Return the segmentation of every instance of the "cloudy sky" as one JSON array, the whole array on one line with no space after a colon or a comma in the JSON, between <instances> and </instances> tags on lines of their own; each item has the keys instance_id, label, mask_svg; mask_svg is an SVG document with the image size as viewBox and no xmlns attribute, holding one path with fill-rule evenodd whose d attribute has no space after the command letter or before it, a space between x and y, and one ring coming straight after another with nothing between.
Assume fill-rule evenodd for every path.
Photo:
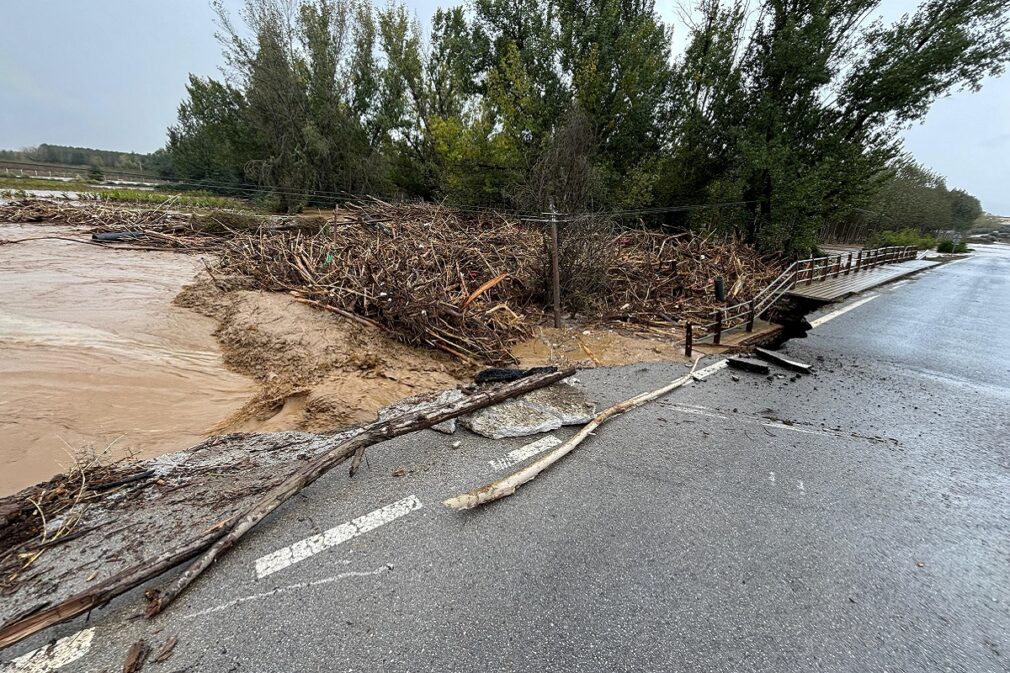
<instances>
[{"instance_id":1,"label":"cloudy sky","mask_svg":"<svg viewBox=\"0 0 1010 673\"><path fill-rule=\"evenodd\" d=\"M46 143L146 152L164 145L166 127L173 122L188 73L214 76L221 61L207 0L176 0L157 2L142 0L4 0L2 11L4 30L0 45L0 148L11 149ZM906 147L918 160L946 176L950 187L962 187L977 195L989 212L1010 215L1010 160L1010 74L987 82L980 94L956 94L937 103L923 122L905 132ZM890 18L915 8L916 0L882 0L882 14ZM406 0L424 22L436 5L457 4L449 0ZM674 26L675 36L682 38L684 32L675 19L672 0L657 0L660 11ZM241 0L227 0L237 7Z\"/></svg>"}]
</instances>

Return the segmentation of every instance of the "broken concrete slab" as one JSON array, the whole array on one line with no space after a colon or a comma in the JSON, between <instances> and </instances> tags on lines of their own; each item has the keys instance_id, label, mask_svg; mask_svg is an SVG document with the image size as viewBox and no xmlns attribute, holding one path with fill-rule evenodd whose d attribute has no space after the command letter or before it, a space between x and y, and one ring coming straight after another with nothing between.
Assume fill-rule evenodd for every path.
<instances>
[{"instance_id":1,"label":"broken concrete slab","mask_svg":"<svg viewBox=\"0 0 1010 673\"><path fill-rule=\"evenodd\" d=\"M571 385L559 383L533 391L519 398L525 402L541 408L560 417L563 425L581 425L589 422L596 415L596 405L586 395L583 391Z\"/></svg>"},{"instance_id":2,"label":"broken concrete slab","mask_svg":"<svg viewBox=\"0 0 1010 673\"><path fill-rule=\"evenodd\" d=\"M727 359L727 364L731 367L739 370L752 372L762 374L769 374L770 370L769 366L763 362L749 358L731 357Z\"/></svg>"},{"instance_id":3,"label":"broken concrete slab","mask_svg":"<svg viewBox=\"0 0 1010 673\"><path fill-rule=\"evenodd\" d=\"M810 365L797 361L789 359L782 355L763 348L756 348L755 353L760 358L791 370L803 373L809 373L813 369Z\"/></svg>"},{"instance_id":4,"label":"broken concrete slab","mask_svg":"<svg viewBox=\"0 0 1010 673\"><path fill-rule=\"evenodd\" d=\"M478 411L460 419L462 425L473 432L492 439L526 436L556 430L562 426L561 417L535 405L530 404L518 399L512 399Z\"/></svg>"},{"instance_id":5,"label":"broken concrete slab","mask_svg":"<svg viewBox=\"0 0 1010 673\"><path fill-rule=\"evenodd\" d=\"M532 435L555 430L564 425L580 425L589 422L596 413L596 405L579 389L564 383L559 383L482 410L461 419L463 426L478 434L494 439Z\"/></svg>"}]
</instances>

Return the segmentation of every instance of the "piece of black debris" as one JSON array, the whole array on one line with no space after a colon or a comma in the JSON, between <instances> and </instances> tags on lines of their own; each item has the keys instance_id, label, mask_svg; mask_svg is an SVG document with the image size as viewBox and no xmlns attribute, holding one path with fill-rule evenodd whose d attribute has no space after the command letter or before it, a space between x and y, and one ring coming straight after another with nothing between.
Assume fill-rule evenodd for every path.
<instances>
[{"instance_id":1,"label":"piece of black debris","mask_svg":"<svg viewBox=\"0 0 1010 673\"><path fill-rule=\"evenodd\" d=\"M544 367L535 367L527 369L501 368L492 368L484 369L475 376L474 382L480 384L506 382L514 381L529 376L548 373L552 373L558 371L557 367L551 366Z\"/></svg>"}]
</instances>

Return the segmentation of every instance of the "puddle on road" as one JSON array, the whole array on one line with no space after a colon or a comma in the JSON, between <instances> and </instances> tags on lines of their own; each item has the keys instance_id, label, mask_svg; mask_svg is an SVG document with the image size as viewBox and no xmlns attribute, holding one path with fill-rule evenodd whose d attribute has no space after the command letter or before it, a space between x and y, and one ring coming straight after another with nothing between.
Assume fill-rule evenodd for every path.
<instances>
[{"instance_id":1,"label":"puddle on road","mask_svg":"<svg viewBox=\"0 0 1010 673\"><path fill-rule=\"evenodd\" d=\"M83 448L106 450L112 459L132 454L145 457L186 448L202 440L214 425L239 408L254 392L251 380L225 369L213 332L216 322L170 302L203 265L198 257L171 253L109 250L65 241L46 240L0 247L0 495L8 494L63 471L72 463L69 452ZM79 232L56 226L0 224L0 240L55 235L81 237Z\"/></svg>"}]
</instances>

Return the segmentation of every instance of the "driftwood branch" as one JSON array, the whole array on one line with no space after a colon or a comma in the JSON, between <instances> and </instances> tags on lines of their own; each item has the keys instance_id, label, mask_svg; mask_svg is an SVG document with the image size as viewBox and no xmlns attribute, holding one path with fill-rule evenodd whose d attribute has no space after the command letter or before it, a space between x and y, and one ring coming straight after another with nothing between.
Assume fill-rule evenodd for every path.
<instances>
[{"instance_id":1,"label":"driftwood branch","mask_svg":"<svg viewBox=\"0 0 1010 673\"><path fill-rule=\"evenodd\" d=\"M230 549L242 536L283 503L347 458L378 442L431 426L504 400L554 383L575 373L574 368L562 371L531 376L494 388L474 393L455 402L427 408L368 426L364 431L314 459L295 474L268 492L239 519L230 530L188 568L164 591L153 595L147 611L148 618L158 614L195 579L221 555Z\"/></svg>"},{"instance_id":2,"label":"driftwood branch","mask_svg":"<svg viewBox=\"0 0 1010 673\"><path fill-rule=\"evenodd\" d=\"M460 510L469 509L513 494L518 487L532 480L542 472L572 451L605 422L613 417L640 406L690 382L694 376L694 371L697 366L697 360L691 372L654 391L644 393L609 407L597 415L576 434L552 451L528 466L508 476L463 494L445 500L443 504L452 509Z\"/></svg>"},{"instance_id":3,"label":"driftwood branch","mask_svg":"<svg viewBox=\"0 0 1010 673\"><path fill-rule=\"evenodd\" d=\"M553 383L574 374L574 369L534 375L505 384L478 391L450 404L426 407L422 411L403 415L367 426L359 434L316 458L285 482L270 491L238 520L234 517L222 521L181 545L126 569L99 583L54 605L25 613L0 627L0 650L51 626L72 619L106 603L114 598L207 550L207 554L186 571L165 593L155 594L148 612L153 615L161 610L217 557L235 544L239 537L286 500L362 447L430 426Z\"/></svg>"},{"instance_id":4,"label":"driftwood branch","mask_svg":"<svg viewBox=\"0 0 1010 673\"><path fill-rule=\"evenodd\" d=\"M171 568L195 556L227 532L225 525L217 525L186 543L167 551L155 558L146 560L122 571L103 581L50 607L30 613L10 621L0 628L0 650L48 627L74 618L106 603L113 598L137 586Z\"/></svg>"}]
</instances>

